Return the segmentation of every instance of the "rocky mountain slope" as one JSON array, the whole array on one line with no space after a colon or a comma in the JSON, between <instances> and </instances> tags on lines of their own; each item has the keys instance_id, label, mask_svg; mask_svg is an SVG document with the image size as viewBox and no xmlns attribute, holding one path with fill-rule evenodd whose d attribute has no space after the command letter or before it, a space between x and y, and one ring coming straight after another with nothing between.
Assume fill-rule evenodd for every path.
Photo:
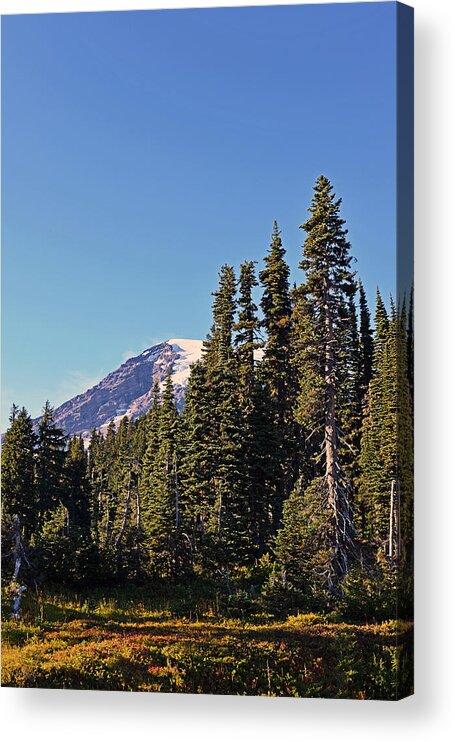
<instances>
[{"instance_id":1,"label":"rocky mountain slope","mask_svg":"<svg viewBox=\"0 0 455 742\"><path fill-rule=\"evenodd\" d=\"M140 355L130 358L118 368L110 373L95 386L67 401L55 410L55 419L58 425L64 429L67 434L80 434L87 440L94 427L105 431L111 419L117 424L125 414L134 419L147 412L151 405L154 381L164 384L169 368L171 371L177 404L181 408L190 371L190 365L201 357L202 340L171 339L143 351Z\"/></svg>"}]
</instances>

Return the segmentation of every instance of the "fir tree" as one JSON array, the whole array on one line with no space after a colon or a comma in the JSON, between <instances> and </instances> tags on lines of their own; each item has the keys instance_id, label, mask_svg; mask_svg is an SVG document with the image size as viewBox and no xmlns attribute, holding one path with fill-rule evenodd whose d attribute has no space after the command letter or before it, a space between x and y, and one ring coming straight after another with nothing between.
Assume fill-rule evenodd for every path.
<instances>
[{"instance_id":1,"label":"fir tree","mask_svg":"<svg viewBox=\"0 0 455 742\"><path fill-rule=\"evenodd\" d=\"M257 316L257 308L253 300L252 291L258 284L255 274L254 263L246 260L240 268L238 311L238 319L235 326L236 334L235 341L238 379L238 401L241 413L241 442L245 481L250 519L248 528L255 552L260 553L264 548L268 531L267 524L267 495L266 456L270 451L270 437L264 436L264 425L268 423L264 418L264 385L259 381L255 361L255 352L262 344L259 333L260 323ZM267 414L272 411L269 404Z\"/></svg>"},{"instance_id":2,"label":"fir tree","mask_svg":"<svg viewBox=\"0 0 455 742\"><path fill-rule=\"evenodd\" d=\"M381 295L377 289L376 299L374 346L372 365L372 374L366 399L366 405L365 414L362 426L360 459L361 477L359 497L360 527L363 537L378 546L384 536L384 526L386 514L386 502L383 495L390 489L390 475L386 472L382 455L381 440L381 429L385 411L384 397L385 391L385 371L387 362L386 351L386 345L389 332L389 319Z\"/></svg>"},{"instance_id":3,"label":"fir tree","mask_svg":"<svg viewBox=\"0 0 455 742\"><path fill-rule=\"evenodd\" d=\"M87 474L90 484L90 506L91 526L94 536L95 543L100 546L99 539L101 526L100 522L102 514L102 505L104 493L105 479L104 450L104 436L95 428L91 434L88 447L87 466Z\"/></svg>"},{"instance_id":4,"label":"fir tree","mask_svg":"<svg viewBox=\"0 0 455 742\"><path fill-rule=\"evenodd\" d=\"M75 436L69 441L65 463L65 488L63 500L69 513L69 520L70 526L76 526L82 528L87 534L90 529L90 484L88 476L88 458L84 446L83 440L81 436Z\"/></svg>"},{"instance_id":5,"label":"fir tree","mask_svg":"<svg viewBox=\"0 0 455 742\"><path fill-rule=\"evenodd\" d=\"M409 385L407 371L406 324L405 311L397 311L391 300L390 319L378 291L375 321L376 328L374 341L373 374L369 388L367 414L363 422L360 460L361 472L361 494L364 515L363 520L364 536L381 549L389 555L391 490L394 485L399 487L402 510L401 524L397 525L401 532L394 535L394 541L401 541L412 529L412 421Z\"/></svg>"},{"instance_id":6,"label":"fir tree","mask_svg":"<svg viewBox=\"0 0 455 742\"><path fill-rule=\"evenodd\" d=\"M361 281L358 282L359 290L360 322L360 335L359 339L360 361L359 392L363 401L367 393L369 384L372 376L373 356L373 352L374 346L370 315L365 290Z\"/></svg>"},{"instance_id":7,"label":"fir tree","mask_svg":"<svg viewBox=\"0 0 455 742\"><path fill-rule=\"evenodd\" d=\"M327 565L332 558L333 546L327 526L327 515L321 500L321 494L327 487L324 477L317 477L307 486L304 478L298 480L294 489L284 506L283 525L277 535L274 552L278 563L283 569L281 594L290 593L313 608L323 601L323 592L320 587L326 579Z\"/></svg>"},{"instance_id":8,"label":"fir tree","mask_svg":"<svg viewBox=\"0 0 455 742\"><path fill-rule=\"evenodd\" d=\"M112 544L117 574L126 578L137 571L137 536L135 510L136 510L135 495L139 473L138 461L133 452L133 442L135 427L126 416L120 422L116 434L115 446L116 450L115 465L115 474L116 506L112 529L113 533Z\"/></svg>"},{"instance_id":9,"label":"fir tree","mask_svg":"<svg viewBox=\"0 0 455 742\"><path fill-rule=\"evenodd\" d=\"M414 389L414 292L413 288L411 289L407 322L407 348L408 380L411 399L411 408L413 411Z\"/></svg>"},{"instance_id":10,"label":"fir tree","mask_svg":"<svg viewBox=\"0 0 455 742\"><path fill-rule=\"evenodd\" d=\"M251 407L247 421L246 432L243 447L247 454L248 467L246 472L250 491L249 499L250 515L250 533L254 548L254 555L260 555L266 552L272 538L275 534L275 524L273 516L276 511L276 483L277 467L276 454L280 438L278 430L272 425L275 409L263 366L260 362L255 371L254 385L252 390Z\"/></svg>"},{"instance_id":11,"label":"fir tree","mask_svg":"<svg viewBox=\"0 0 455 742\"><path fill-rule=\"evenodd\" d=\"M251 395L254 376L254 351L261 346L259 330L260 325L257 315L257 309L252 296L253 289L258 285L253 261L245 261L240 267L238 310L238 318L234 328L236 332L235 341L236 354L238 362L240 379L243 386L245 396Z\"/></svg>"},{"instance_id":12,"label":"fir tree","mask_svg":"<svg viewBox=\"0 0 455 742\"><path fill-rule=\"evenodd\" d=\"M251 536L249 530L251 519L250 506L248 499L247 467L243 457L244 447L244 432L242 415L237 396L237 368L233 359L229 359L223 366L218 379L218 393L217 412L219 427L217 444L219 451L214 483L215 489L215 504L211 520L211 529L218 547L218 558L222 566L231 566L248 562L251 556Z\"/></svg>"},{"instance_id":13,"label":"fir tree","mask_svg":"<svg viewBox=\"0 0 455 742\"><path fill-rule=\"evenodd\" d=\"M236 304L236 280L233 267L225 264L221 269L219 275L219 287L213 294L214 298L213 305L213 323L211 333L204 344L204 351L205 359L209 369L213 369L232 355L232 341Z\"/></svg>"},{"instance_id":14,"label":"fir tree","mask_svg":"<svg viewBox=\"0 0 455 742\"><path fill-rule=\"evenodd\" d=\"M293 293L292 359L297 386L294 407L294 417L300 427L301 435L299 454L300 486L306 486L320 473L319 466L323 444L324 397L323 376L320 371L323 364L323 346L319 339L319 329L317 325L315 308L305 292L305 286L295 287Z\"/></svg>"},{"instance_id":15,"label":"fir tree","mask_svg":"<svg viewBox=\"0 0 455 742\"><path fill-rule=\"evenodd\" d=\"M208 550L210 553L210 515L214 508L214 494L213 479L216 455L212 433L212 412L209 402L209 394L207 384L207 371L205 363L198 361L192 366L185 396L185 406L182 414L181 439L182 524L183 532L190 540L193 559L201 565Z\"/></svg>"},{"instance_id":16,"label":"fir tree","mask_svg":"<svg viewBox=\"0 0 455 742\"><path fill-rule=\"evenodd\" d=\"M223 266L220 273L219 287L214 294L212 333L206 344L203 360L206 377L206 398L210 415L210 444L209 451L211 471L211 491L208 524L209 543L214 546L213 557L217 567L243 563L250 557L251 540L248 530L250 516L246 471L248 466L243 457L245 435L243 418L239 400L239 365L233 342L236 302L236 283L234 271L230 266ZM253 279L250 266L243 269L243 294L240 312L248 327L241 323L240 331L248 336L255 331L254 310L248 285ZM251 354L254 349L250 346L239 351L244 358L250 357L243 369L245 384L248 377L251 381Z\"/></svg>"},{"instance_id":17,"label":"fir tree","mask_svg":"<svg viewBox=\"0 0 455 742\"><path fill-rule=\"evenodd\" d=\"M270 389L275 410L271 424L276 443L275 464L276 469L274 493L272 500L272 512L273 530L277 529L281 519L283 503L292 488L294 473L294 434L292 412L294 390L290 346L292 309L289 282L289 267L285 260L285 252L276 220L273 229L271 245L268 253L264 259L265 267L260 273L260 281L264 289L261 304L264 318L263 323L267 336L262 362Z\"/></svg>"},{"instance_id":18,"label":"fir tree","mask_svg":"<svg viewBox=\"0 0 455 742\"><path fill-rule=\"evenodd\" d=\"M13 515L18 515L25 540L29 541L36 529L36 520L38 505L37 492L34 479L35 453L37 439L33 427L33 422L24 407L19 411L17 407L13 405L10 418L10 426L7 431L2 446L1 458L2 470L2 528L9 527L8 523Z\"/></svg>"},{"instance_id":19,"label":"fir tree","mask_svg":"<svg viewBox=\"0 0 455 742\"><path fill-rule=\"evenodd\" d=\"M322 468L320 482L320 508L326 512L326 534L322 540L331 546L323 550L326 556L325 573L326 586L331 590L336 590L348 571L350 562L356 551L351 499L351 484L341 464L347 441L340 427L347 402L346 393L352 394L352 370L354 363L352 353L355 343L353 339L354 323L352 315L352 300L356 290L351 262L350 247L340 214L341 199L336 200L329 180L322 175L316 182L309 218L302 226L307 234L304 246L304 254L300 266L305 272L305 283L300 290L302 317L296 317L296 322L302 322L301 332L307 346L305 352L308 362L301 371L301 393L311 386L316 389L306 417L308 436L322 430L323 437Z\"/></svg>"},{"instance_id":20,"label":"fir tree","mask_svg":"<svg viewBox=\"0 0 455 742\"><path fill-rule=\"evenodd\" d=\"M97 566L96 544L92 541L90 510L90 485L87 469L88 462L82 438L76 436L69 440L64 466L61 498L58 504L46 513L43 525L37 539L41 565L47 578L65 585L79 585L92 578L96 572Z\"/></svg>"},{"instance_id":21,"label":"fir tree","mask_svg":"<svg viewBox=\"0 0 455 742\"><path fill-rule=\"evenodd\" d=\"M57 426L54 419L54 411L50 404L46 402L43 413L38 425L38 434L36 464L36 484L38 500L38 522L42 525L46 512L55 509L62 501L64 494L64 468L66 453L66 437L62 429Z\"/></svg>"},{"instance_id":22,"label":"fir tree","mask_svg":"<svg viewBox=\"0 0 455 742\"><path fill-rule=\"evenodd\" d=\"M285 260L285 252L276 220L273 229L272 239L269 252L264 259L265 267L260 273L260 281L264 288L261 306L264 316L263 324L267 334L267 340L264 352L264 363L267 368L268 375L273 397L276 401L278 417L280 425L284 425L288 408L288 386L290 375L290 365L289 361L291 322L291 301L289 283L289 268Z\"/></svg>"},{"instance_id":23,"label":"fir tree","mask_svg":"<svg viewBox=\"0 0 455 742\"><path fill-rule=\"evenodd\" d=\"M180 489L178 465L177 440L178 416L174 398L172 381L170 372L167 378L159 413L159 423L156 430L149 428L150 436L145 456L142 480L142 491L145 495L141 518L144 537L144 542L153 573L165 576L176 576L182 569L179 534L181 518L180 511ZM152 437L156 431L156 438ZM156 408L155 415L158 420Z\"/></svg>"},{"instance_id":24,"label":"fir tree","mask_svg":"<svg viewBox=\"0 0 455 742\"><path fill-rule=\"evenodd\" d=\"M354 294L350 294L347 299L340 307L340 317L343 324L339 331L339 351L337 379L337 397L339 428L339 437L342 444L339 448L339 461L344 471L352 493L351 505L355 505L355 495L358 483L359 470L360 435L362 416L362 409L363 397L360 383L361 371L360 344L356 304Z\"/></svg>"},{"instance_id":25,"label":"fir tree","mask_svg":"<svg viewBox=\"0 0 455 742\"><path fill-rule=\"evenodd\" d=\"M145 433L145 451L142 460L139 489L139 501L137 517L139 533L137 551L137 562L139 571L150 572L150 557L147 546L153 524L151 522L152 516L151 502L153 495L151 488L151 481L156 461L159 445L160 415L160 397L159 384L156 379L153 386L152 404L146 416Z\"/></svg>"},{"instance_id":26,"label":"fir tree","mask_svg":"<svg viewBox=\"0 0 455 742\"><path fill-rule=\"evenodd\" d=\"M406 566L412 565L413 523L413 450L414 446L413 423L412 374L410 379L410 369L411 365L408 358L408 352L413 350L409 342L409 317L405 301L397 311L395 337L397 364L396 372L397 424L397 460L396 464L399 495L400 519L396 524L397 534L397 558L404 554L404 562Z\"/></svg>"},{"instance_id":27,"label":"fir tree","mask_svg":"<svg viewBox=\"0 0 455 742\"><path fill-rule=\"evenodd\" d=\"M113 526L116 512L117 500L115 463L117 454L116 435L115 423L111 421L108 426L102 448L101 465L104 472L102 491L102 496L99 500L99 518L98 525L99 531L98 538L101 550L104 554L105 558L109 561L108 553L112 544ZM108 570L112 569L112 564L105 565Z\"/></svg>"}]
</instances>

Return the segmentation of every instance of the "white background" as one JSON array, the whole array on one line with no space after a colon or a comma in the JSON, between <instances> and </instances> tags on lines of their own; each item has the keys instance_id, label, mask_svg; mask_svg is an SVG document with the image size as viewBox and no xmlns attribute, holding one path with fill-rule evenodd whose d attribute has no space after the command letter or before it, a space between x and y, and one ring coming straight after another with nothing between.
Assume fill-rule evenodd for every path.
<instances>
[{"instance_id":1,"label":"white background","mask_svg":"<svg viewBox=\"0 0 455 742\"><path fill-rule=\"evenodd\" d=\"M454 480L455 456L453 428L454 374L454 264L455 240L452 223L455 212L455 196L453 187L455 122L454 109L455 0L415 0L416 73L416 241L415 245L417 430L416 441L416 590L416 696L398 703L189 696L92 692L0 689L0 730L3 739L26 740L101 740L162 739L237 741L294 740L392 742L430 740L437 742L454 739L454 673L455 577ZM213 0L180 1L102 0L0 0L1 13L170 7L215 6ZM226 0L223 5L240 5L244 3ZM248 1L248 5L276 3Z\"/></svg>"}]
</instances>

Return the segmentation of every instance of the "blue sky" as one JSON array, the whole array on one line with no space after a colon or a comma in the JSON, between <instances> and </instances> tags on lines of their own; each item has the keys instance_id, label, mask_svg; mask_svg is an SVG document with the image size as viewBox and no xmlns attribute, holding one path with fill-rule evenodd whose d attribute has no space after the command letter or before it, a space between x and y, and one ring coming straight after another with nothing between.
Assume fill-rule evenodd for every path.
<instances>
[{"instance_id":1,"label":"blue sky","mask_svg":"<svg viewBox=\"0 0 455 742\"><path fill-rule=\"evenodd\" d=\"M47 397L54 406L88 387L132 354L169 337L203 338L210 326L210 305L221 263L239 264L245 258L261 260L268 248L273 219L278 219L294 280L300 280L298 265L304 234L298 227L305 219L315 178L326 173L343 199L342 209L360 273L372 302L376 284L386 294L394 289L395 264L395 3L13 16L2 18L2 214L2 431L13 401L37 415Z\"/></svg>"}]
</instances>

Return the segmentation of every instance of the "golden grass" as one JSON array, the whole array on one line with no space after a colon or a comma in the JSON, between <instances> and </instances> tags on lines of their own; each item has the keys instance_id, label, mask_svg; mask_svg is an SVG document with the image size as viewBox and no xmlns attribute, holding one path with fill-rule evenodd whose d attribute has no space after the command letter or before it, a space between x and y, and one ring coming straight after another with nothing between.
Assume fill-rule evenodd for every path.
<instances>
[{"instance_id":1,"label":"golden grass","mask_svg":"<svg viewBox=\"0 0 455 742\"><path fill-rule=\"evenodd\" d=\"M171 615L173 611L147 608L143 605L119 607L113 599L102 600L95 606L51 598L33 615L25 615L22 622L4 620L2 627L2 684L6 686L255 695L302 696L365 698L396 698L404 673L411 673L408 655L413 626L390 621L379 624L363 625L331 622L318 614L302 614L280 621L254 619L250 622L213 615L211 609L195 618Z\"/></svg>"}]
</instances>

